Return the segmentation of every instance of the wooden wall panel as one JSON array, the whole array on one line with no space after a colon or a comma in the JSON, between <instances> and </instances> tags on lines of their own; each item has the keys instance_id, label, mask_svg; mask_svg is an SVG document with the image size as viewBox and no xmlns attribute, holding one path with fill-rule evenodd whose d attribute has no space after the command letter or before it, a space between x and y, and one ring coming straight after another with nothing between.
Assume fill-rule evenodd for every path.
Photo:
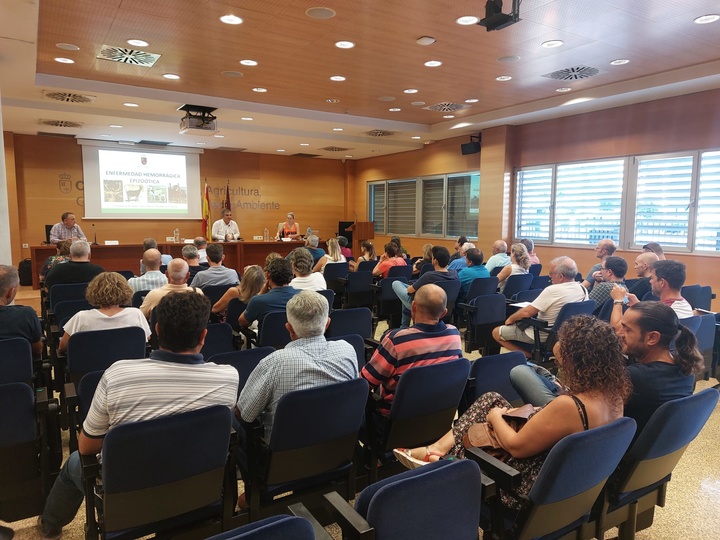
<instances>
[{"instance_id":1,"label":"wooden wall panel","mask_svg":"<svg viewBox=\"0 0 720 540\"><path fill-rule=\"evenodd\" d=\"M3 132L5 166L8 206L8 216L9 230L11 241L11 260L13 265L17 266L21 260L25 257L21 248L21 243L13 240L21 237L20 218L19 213L17 177L16 173L15 154L14 150L15 146L13 133L7 132Z\"/></svg>"}]
</instances>

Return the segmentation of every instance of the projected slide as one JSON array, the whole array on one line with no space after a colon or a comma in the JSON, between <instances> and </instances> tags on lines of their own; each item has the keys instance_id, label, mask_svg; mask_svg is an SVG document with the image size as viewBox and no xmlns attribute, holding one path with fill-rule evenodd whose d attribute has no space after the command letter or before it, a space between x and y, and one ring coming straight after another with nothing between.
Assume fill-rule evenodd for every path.
<instances>
[{"instance_id":1,"label":"projected slide","mask_svg":"<svg viewBox=\"0 0 720 540\"><path fill-rule=\"evenodd\" d=\"M165 213L177 214L188 210L188 185L186 171L186 160L185 155L145 153L132 153L100 149L98 153L101 195L100 200L103 213L147 213L155 215Z\"/></svg>"}]
</instances>

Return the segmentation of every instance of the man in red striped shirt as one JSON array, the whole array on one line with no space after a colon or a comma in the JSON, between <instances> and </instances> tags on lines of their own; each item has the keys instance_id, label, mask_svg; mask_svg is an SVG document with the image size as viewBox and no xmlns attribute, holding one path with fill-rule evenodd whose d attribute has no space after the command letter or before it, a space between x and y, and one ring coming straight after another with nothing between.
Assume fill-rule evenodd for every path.
<instances>
[{"instance_id":1,"label":"man in red striped shirt","mask_svg":"<svg viewBox=\"0 0 720 540\"><path fill-rule=\"evenodd\" d=\"M412 318L415 323L412 327L393 330L386 334L380 346L359 374L368 381L371 388L381 386L380 393L382 401L380 411L388 415L394 396L398 381L403 372L413 367L439 363L462 357L461 341L459 331L453 325L447 325L441 320L447 312L446 306L447 298L443 289L433 284L428 284L417 290L411 305Z\"/></svg>"}]
</instances>

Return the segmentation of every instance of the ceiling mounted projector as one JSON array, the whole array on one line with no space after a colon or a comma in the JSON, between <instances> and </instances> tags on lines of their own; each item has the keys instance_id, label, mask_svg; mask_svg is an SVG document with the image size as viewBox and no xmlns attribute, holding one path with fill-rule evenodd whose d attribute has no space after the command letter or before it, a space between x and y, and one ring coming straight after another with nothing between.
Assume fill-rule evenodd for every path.
<instances>
[{"instance_id":1,"label":"ceiling mounted projector","mask_svg":"<svg viewBox=\"0 0 720 540\"><path fill-rule=\"evenodd\" d=\"M512 12L508 14L502 12L503 0L487 0L485 8L486 12L486 17L476 24L486 27L487 31L499 30L516 23L520 20L519 11L520 0L513 0L512 5Z\"/></svg>"},{"instance_id":2,"label":"ceiling mounted projector","mask_svg":"<svg viewBox=\"0 0 720 540\"><path fill-rule=\"evenodd\" d=\"M186 115L180 120L180 134L185 134L207 136L211 136L217 132L216 117L212 114L217 108L184 104L176 110L186 111Z\"/></svg>"}]
</instances>

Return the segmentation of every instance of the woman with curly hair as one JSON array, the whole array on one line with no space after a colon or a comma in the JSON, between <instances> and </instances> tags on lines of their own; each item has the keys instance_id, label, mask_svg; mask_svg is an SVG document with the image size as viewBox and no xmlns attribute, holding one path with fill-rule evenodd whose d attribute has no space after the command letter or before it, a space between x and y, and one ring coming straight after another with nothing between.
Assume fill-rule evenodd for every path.
<instances>
[{"instance_id":1,"label":"woman with curly hair","mask_svg":"<svg viewBox=\"0 0 720 540\"><path fill-rule=\"evenodd\" d=\"M553 348L559 367L561 376L569 392L554 399L531 414L527 422L518 432L502 417L512 407L503 397L494 392L485 393L461 416L452 429L438 441L424 448L394 450L399 460L411 468L436 460L447 454L463 459L465 451L464 438L474 424L487 423L503 449L509 454L508 465L520 471L523 479L518 492L527 496L548 453L556 443L568 435L607 424L623 416L623 406L631 391L631 384L625 366L621 342L614 330L606 323L590 316L578 316L567 321L560 330L558 343ZM504 504L517 509L518 503L513 498L501 493Z\"/></svg>"},{"instance_id":2,"label":"woman with curly hair","mask_svg":"<svg viewBox=\"0 0 720 540\"><path fill-rule=\"evenodd\" d=\"M130 305L133 293L125 278L116 272L102 272L93 278L88 285L85 296L90 304L97 307L96 309L80 311L68 320L64 327L64 334L58 346L58 352L65 353L71 335L83 331L103 330L136 326L141 327L145 332L147 340L151 334L147 319L139 309L132 307L123 307Z\"/></svg>"},{"instance_id":3,"label":"woman with curly hair","mask_svg":"<svg viewBox=\"0 0 720 540\"><path fill-rule=\"evenodd\" d=\"M525 274L529 273L530 261L527 249L523 243L516 243L511 246L511 264L504 267L497 276L499 284L499 291L503 292L509 276L514 275Z\"/></svg>"},{"instance_id":4,"label":"woman with curly hair","mask_svg":"<svg viewBox=\"0 0 720 540\"><path fill-rule=\"evenodd\" d=\"M249 265L244 268L244 272L240 284L229 288L212 308L212 312L217 314L224 313L227 309L229 302L234 298L239 298L242 302L246 304L255 296L260 293L266 281L264 271L259 265Z\"/></svg>"}]
</instances>

